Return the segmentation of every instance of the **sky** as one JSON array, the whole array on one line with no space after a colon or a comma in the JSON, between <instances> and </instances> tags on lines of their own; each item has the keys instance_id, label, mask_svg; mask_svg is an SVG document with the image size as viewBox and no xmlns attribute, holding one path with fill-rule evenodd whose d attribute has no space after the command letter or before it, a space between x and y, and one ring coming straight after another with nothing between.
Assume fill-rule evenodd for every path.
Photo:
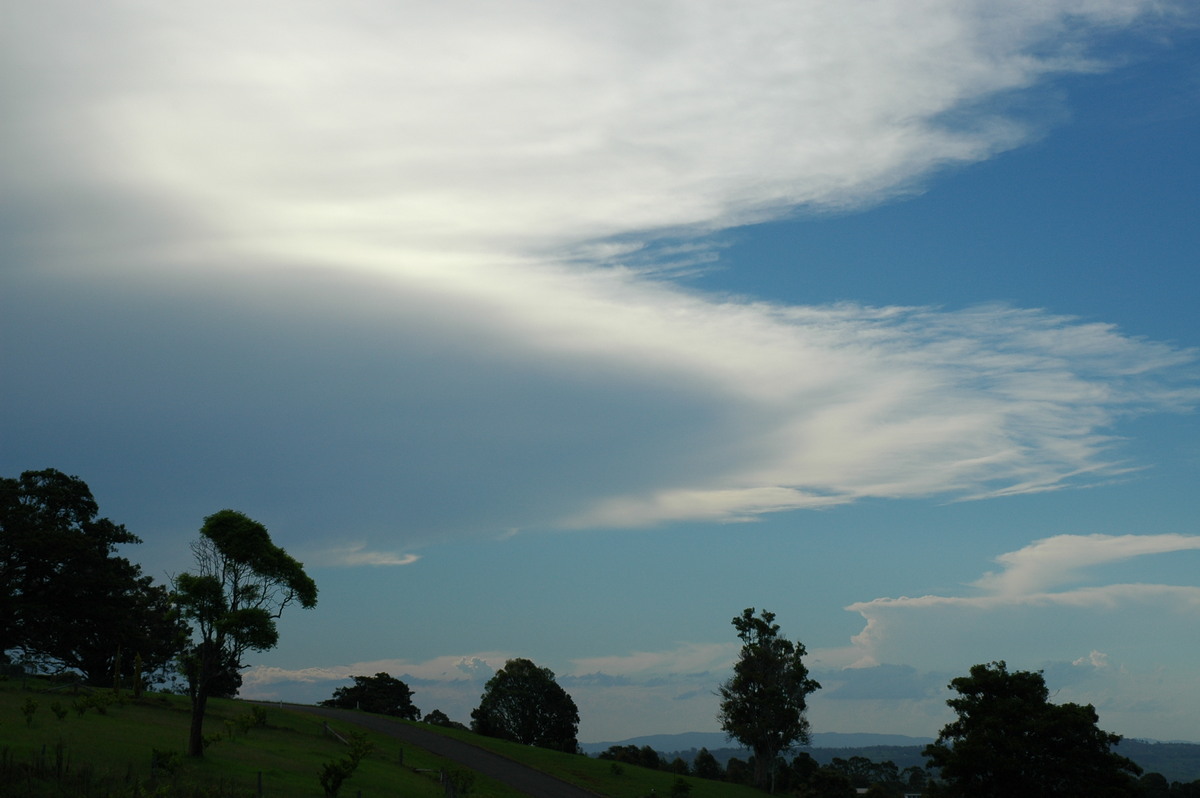
<instances>
[{"instance_id":1,"label":"sky","mask_svg":"<svg viewBox=\"0 0 1200 798\"><path fill-rule=\"evenodd\" d=\"M388 672L411 685L417 707L466 722L491 674L514 656L551 668L580 708L582 742L718 729L716 691L739 654L731 619L745 608L769 609L823 687L808 702L813 731L935 735L949 719L947 683L983 661L1044 672L1054 700L1094 704L1103 729L1130 737L1200 741L1200 490L1200 323L1200 11L1173 0L848 0L844 2L296 2L0 1L0 463L0 475L52 467L86 480L105 515L144 539L123 552L161 582L191 567L189 546L206 516L228 506L261 521L318 583L318 607L284 612L279 646L249 657L243 697L320 701L352 676Z\"/></svg>"}]
</instances>

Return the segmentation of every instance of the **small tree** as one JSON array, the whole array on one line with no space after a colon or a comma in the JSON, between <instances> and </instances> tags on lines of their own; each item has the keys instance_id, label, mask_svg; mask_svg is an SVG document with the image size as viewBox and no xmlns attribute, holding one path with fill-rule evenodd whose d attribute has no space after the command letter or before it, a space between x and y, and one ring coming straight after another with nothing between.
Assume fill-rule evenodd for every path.
<instances>
[{"instance_id":1,"label":"small tree","mask_svg":"<svg viewBox=\"0 0 1200 798\"><path fill-rule=\"evenodd\" d=\"M416 721L420 716L420 710L412 703L412 690L401 680L395 678L384 672L380 672L373 676L352 676L354 685L335 689L331 699L320 702L324 706L354 709Z\"/></svg>"},{"instance_id":2,"label":"small tree","mask_svg":"<svg viewBox=\"0 0 1200 798\"><path fill-rule=\"evenodd\" d=\"M272 543L265 526L234 510L222 510L206 518L198 541L192 544L198 573L180 573L175 579L175 600L185 618L195 621L195 641L181 658L192 704L188 754L203 757L203 723L208 697L219 694L234 676L239 684L244 652L268 650L278 642L276 622L285 607L295 602L309 609L317 602L317 588L300 563Z\"/></svg>"},{"instance_id":3,"label":"small tree","mask_svg":"<svg viewBox=\"0 0 1200 798\"><path fill-rule=\"evenodd\" d=\"M706 747L702 747L695 757L693 763L692 772L698 777L707 779L718 780L724 776L724 772L720 764Z\"/></svg>"},{"instance_id":4,"label":"small tree","mask_svg":"<svg viewBox=\"0 0 1200 798\"><path fill-rule=\"evenodd\" d=\"M574 753L579 747L576 739L579 717L575 703L562 687L557 684L553 672L547 668L540 668L528 659L511 659L487 682L479 707L472 711L472 727L477 733L531 745Z\"/></svg>"},{"instance_id":5,"label":"small tree","mask_svg":"<svg viewBox=\"0 0 1200 798\"><path fill-rule=\"evenodd\" d=\"M756 618L754 608L748 608L731 620L743 644L732 678L720 686L718 693L721 699L718 718L724 731L754 752L754 783L761 788L766 788L776 759L781 753L809 740L809 725L805 714L807 695L820 688L820 684L810 678L801 658L807 653L804 646L780 636L774 613L764 610Z\"/></svg>"},{"instance_id":6,"label":"small tree","mask_svg":"<svg viewBox=\"0 0 1200 798\"><path fill-rule=\"evenodd\" d=\"M946 701L959 717L943 728L936 742L923 750L931 765L940 769L939 795L967 798L997 798L1020 795L1030 798L1052 798L1084 795L1108 798L1137 795L1135 776L1142 771L1135 763L1109 750L1122 738L1098 729L1098 718L1092 705L1051 705L1042 673L1025 671L1009 672L1004 661L971 667L970 675L953 679L949 687L960 695Z\"/></svg>"}]
</instances>

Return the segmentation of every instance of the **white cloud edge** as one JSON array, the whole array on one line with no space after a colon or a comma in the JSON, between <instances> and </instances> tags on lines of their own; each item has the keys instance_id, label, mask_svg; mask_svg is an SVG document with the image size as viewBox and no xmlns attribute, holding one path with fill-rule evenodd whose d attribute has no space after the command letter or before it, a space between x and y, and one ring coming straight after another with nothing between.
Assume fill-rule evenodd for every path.
<instances>
[{"instance_id":1,"label":"white cloud edge","mask_svg":"<svg viewBox=\"0 0 1200 798\"><path fill-rule=\"evenodd\" d=\"M420 560L421 556L416 554L380 551L369 549L364 541L315 551L305 557L312 566L325 567L382 566L394 567L411 565Z\"/></svg>"}]
</instances>

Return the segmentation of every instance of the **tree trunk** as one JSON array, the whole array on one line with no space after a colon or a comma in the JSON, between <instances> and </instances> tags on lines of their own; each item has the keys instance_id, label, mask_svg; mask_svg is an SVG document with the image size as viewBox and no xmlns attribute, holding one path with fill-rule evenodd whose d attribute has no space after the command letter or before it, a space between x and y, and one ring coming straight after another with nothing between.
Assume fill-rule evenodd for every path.
<instances>
[{"instance_id":1,"label":"tree trunk","mask_svg":"<svg viewBox=\"0 0 1200 798\"><path fill-rule=\"evenodd\" d=\"M188 745L188 755L195 757L204 757L203 724L208 696L207 690L200 688L192 700L192 709Z\"/></svg>"},{"instance_id":2,"label":"tree trunk","mask_svg":"<svg viewBox=\"0 0 1200 798\"><path fill-rule=\"evenodd\" d=\"M756 788L767 790L773 794L773 785L768 777L774 769L775 752L764 749L754 748L754 772L753 776Z\"/></svg>"}]
</instances>

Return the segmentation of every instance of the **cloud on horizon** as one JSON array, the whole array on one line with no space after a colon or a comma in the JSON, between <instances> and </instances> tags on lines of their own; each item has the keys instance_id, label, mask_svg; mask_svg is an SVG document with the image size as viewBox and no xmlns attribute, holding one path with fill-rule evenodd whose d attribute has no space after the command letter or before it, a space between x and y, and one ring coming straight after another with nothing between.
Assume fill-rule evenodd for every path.
<instances>
[{"instance_id":1,"label":"cloud on horizon","mask_svg":"<svg viewBox=\"0 0 1200 798\"><path fill-rule=\"evenodd\" d=\"M1164 644L1163 629L1188 637L1196 632L1200 587L1116 582L1102 566L1114 562L1128 570L1137 558L1195 552L1200 535L1062 535L1037 541L995 558L1006 570L963 586L970 595L885 598L855 603L845 609L860 614L867 624L844 648L810 648L806 663L823 688L810 698L810 717L815 728L845 732L877 727L882 718L895 733L931 734L948 720L948 683L977 663L1005 659L1013 669L1042 670L1058 702L1092 703L1102 715L1102 726L1133 736L1184 736L1196 708L1185 685L1193 681L1190 651ZM736 641L678 643L657 651L632 651L549 664L581 708L587 740L623 739L631 727L647 733L715 729L716 687L730 674L740 646ZM512 654L490 652L439 657L422 663L394 660L298 671L258 666L247 671L246 695L266 698L307 688L313 701L325 697L348 676L385 670L419 687L423 698L457 718L468 718L487 680ZM1164 693L1179 696L1171 706L1163 701ZM1147 652L1154 652L1152 668L1144 665Z\"/></svg>"},{"instance_id":2,"label":"cloud on horizon","mask_svg":"<svg viewBox=\"0 0 1200 798\"><path fill-rule=\"evenodd\" d=\"M815 652L827 666L838 664L878 674L881 663L902 663L921 672L963 674L973 664L1004 659L1014 668L1044 670L1049 683L1064 690L1059 700L1096 704L1109 725L1135 730L1125 733L1152 736L1155 729L1181 729L1184 718L1196 709L1184 684L1191 681L1191 653L1164 643L1164 628L1173 636L1194 637L1200 605L1200 587L1120 581L1121 569L1132 570L1134 558L1167 555L1184 556L1200 547L1200 535L1062 535L1040 540L995 559L1003 568L968 585L971 595L882 598L851 604L845 609L860 614L867 624L846 649ZM1177 706L1166 706L1157 698L1171 681L1179 681ZM1152 669L1131 664L1146 660L1146 652L1154 652ZM1101 567L1112 563L1122 565L1114 572ZM1148 714L1146 701L1154 702Z\"/></svg>"}]
</instances>

